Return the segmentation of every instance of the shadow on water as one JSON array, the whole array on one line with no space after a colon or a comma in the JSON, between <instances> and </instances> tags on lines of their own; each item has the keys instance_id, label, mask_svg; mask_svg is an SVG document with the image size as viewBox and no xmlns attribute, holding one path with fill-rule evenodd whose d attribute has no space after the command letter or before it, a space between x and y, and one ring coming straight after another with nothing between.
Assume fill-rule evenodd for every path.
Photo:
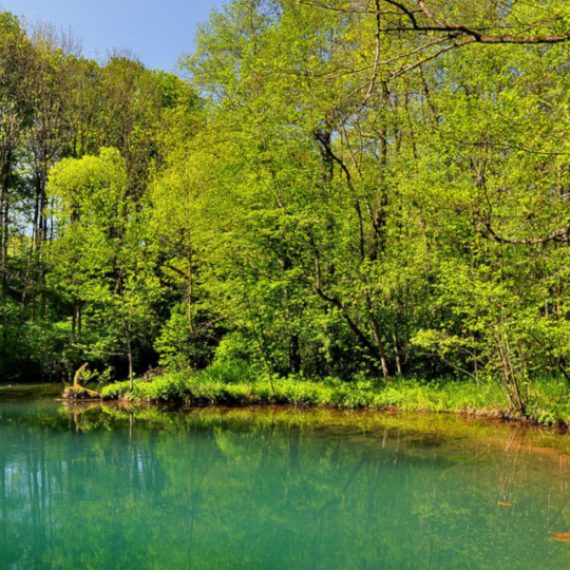
<instances>
[{"instance_id":1,"label":"shadow on water","mask_svg":"<svg viewBox=\"0 0 570 570\"><path fill-rule=\"evenodd\" d=\"M7 384L0 384L0 403L8 401L24 401L37 400L56 399L63 393L64 384L17 384L13 385Z\"/></svg>"},{"instance_id":2,"label":"shadow on water","mask_svg":"<svg viewBox=\"0 0 570 570\"><path fill-rule=\"evenodd\" d=\"M0 400L0 567L15 568L455 568L564 568L570 566L570 545L555 540L554 533L570 532L570 470L568 437L549 431L493 422L467 421L455 417L390 415L282 408L166 410L157 408L94 404L68 405L51 401L20 402Z\"/></svg>"}]
</instances>

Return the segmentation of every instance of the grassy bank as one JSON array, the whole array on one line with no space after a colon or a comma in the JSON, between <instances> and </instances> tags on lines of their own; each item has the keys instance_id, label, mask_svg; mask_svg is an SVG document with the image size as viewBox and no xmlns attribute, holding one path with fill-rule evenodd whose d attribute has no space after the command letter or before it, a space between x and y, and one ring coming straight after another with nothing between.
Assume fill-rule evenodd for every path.
<instances>
[{"instance_id":1,"label":"grassy bank","mask_svg":"<svg viewBox=\"0 0 570 570\"><path fill-rule=\"evenodd\" d=\"M277 379L248 377L244 380L228 381L207 371L199 374L177 373L168 373L148 381L136 381L132 393L127 382L114 383L103 388L101 392L102 399L158 403L174 403L193 406L216 405L227 405L232 406L285 404L303 406L330 406L342 409L382 409L393 408L407 412L455 413L480 416L507 418L517 418L509 407L507 398L501 386L493 382L454 381L426 382L415 379L399 379L385 385L372 382L343 382L333 379L328 379L317 382L302 378ZM535 422L547 425L570 425L570 388L561 380L545 380L533 384L532 390L528 389L528 402L529 418Z\"/></svg>"}]
</instances>

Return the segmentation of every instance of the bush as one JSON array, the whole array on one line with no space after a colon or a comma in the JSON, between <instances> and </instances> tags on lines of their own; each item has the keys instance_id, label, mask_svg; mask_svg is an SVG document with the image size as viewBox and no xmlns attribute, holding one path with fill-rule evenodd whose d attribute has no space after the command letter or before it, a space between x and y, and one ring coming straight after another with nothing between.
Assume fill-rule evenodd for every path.
<instances>
[{"instance_id":1,"label":"bush","mask_svg":"<svg viewBox=\"0 0 570 570\"><path fill-rule=\"evenodd\" d=\"M121 398L129 392L130 384L129 380L122 382L117 382L103 387L101 391L101 396L103 400L116 400Z\"/></svg>"},{"instance_id":2,"label":"bush","mask_svg":"<svg viewBox=\"0 0 570 570\"><path fill-rule=\"evenodd\" d=\"M129 392L129 382L120 382L104 387L101 392L102 399L128 399L133 401L182 403L193 406L213 405L218 404L232 406L271 404L303 406L320 406L327 405L347 409L371 408L376 409L394 408L408 412L422 411L439 413L448 412L502 416L510 415L508 400L502 388L497 384L453 381L425 382L416 379L398 380L386 385L379 385L375 382L363 381L348 383L331 378L317 382L309 380L301 376L294 376L286 379L250 371L249 375L240 381L233 363L218 364L197 374L187 371L169 372L155 378L150 382L135 381L134 391ZM567 423L570 419L570 389L567 384L548 381L535 384L531 410L533 419L541 424Z\"/></svg>"}]
</instances>

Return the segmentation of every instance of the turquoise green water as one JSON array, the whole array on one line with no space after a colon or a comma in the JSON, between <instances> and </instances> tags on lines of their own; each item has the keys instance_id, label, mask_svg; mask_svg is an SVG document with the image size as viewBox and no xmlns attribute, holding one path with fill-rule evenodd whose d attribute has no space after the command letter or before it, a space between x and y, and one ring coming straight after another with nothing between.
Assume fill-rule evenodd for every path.
<instances>
[{"instance_id":1,"label":"turquoise green water","mask_svg":"<svg viewBox=\"0 0 570 570\"><path fill-rule=\"evenodd\" d=\"M570 532L570 465L568 436L489 423L468 423L455 418L383 416L368 414L274 410L201 410L183 413L144 409L134 410L94 406L68 407L50 400L21 401L0 388L0 568L197 568L329 569L426 568L570 568L570 544L554 540L553 532Z\"/></svg>"}]
</instances>

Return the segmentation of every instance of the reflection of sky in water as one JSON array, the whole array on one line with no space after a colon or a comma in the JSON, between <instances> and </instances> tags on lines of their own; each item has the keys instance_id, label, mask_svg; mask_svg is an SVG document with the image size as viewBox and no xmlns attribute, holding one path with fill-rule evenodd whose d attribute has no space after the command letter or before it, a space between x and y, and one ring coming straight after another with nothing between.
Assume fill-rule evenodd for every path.
<instances>
[{"instance_id":1,"label":"reflection of sky in water","mask_svg":"<svg viewBox=\"0 0 570 570\"><path fill-rule=\"evenodd\" d=\"M231 411L201 410L186 414L141 410L134 414L114 408L68 409L54 403L0 403L0 568L35 568L565 568L570 566L570 545L552 540L553 532L570 532L569 457L551 446L568 448L566 437L490 424L465 423L456 419L337 414L330 412Z\"/></svg>"}]
</instances>

